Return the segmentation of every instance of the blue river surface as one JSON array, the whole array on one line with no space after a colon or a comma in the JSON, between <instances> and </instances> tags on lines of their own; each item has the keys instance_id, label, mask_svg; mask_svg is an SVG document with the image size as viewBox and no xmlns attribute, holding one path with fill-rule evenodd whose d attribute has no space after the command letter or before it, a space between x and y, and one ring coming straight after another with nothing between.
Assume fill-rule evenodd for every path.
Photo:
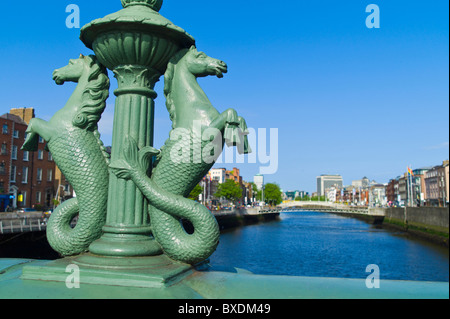
<instances>
[{"instance_id":1,"label":"blue river surface","mask_svg":"<svg viewBox=\"0 0 450 319\"><path fill-rule=\"evenodd\" d=\"M449 281L449 252L448 248L415 238L404 232L384 229L359 220L338 215L313 212L281 213L280 220L232 229L222 234L220 244L216 252L210 257L210 264L214 270L228 269L232 267L241 268L256 274L319 277L358 278L365 279L371 273L365 271L368 265L378 265L380 272L380 279L395 280L430 281Z\"/></svg>"}]
</instances>

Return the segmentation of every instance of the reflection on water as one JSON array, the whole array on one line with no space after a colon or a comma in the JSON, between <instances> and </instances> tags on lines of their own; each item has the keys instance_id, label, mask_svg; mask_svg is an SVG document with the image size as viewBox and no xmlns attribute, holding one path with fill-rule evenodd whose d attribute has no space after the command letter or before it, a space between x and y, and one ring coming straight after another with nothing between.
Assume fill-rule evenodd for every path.
<instances>
[{"instance_id":1,"label":"reflection on water","mask_svg":"<svg viewBox=\"0 0 450 319\"><path fill-rule=\"evenodd\" d=\"M362 221L337 215L312 212L282 213L280 221L235 229L222 235L218 249L211 258L211 265L217 269L225 267L234 267L246 269L257 274L352 278L367 278L366 265L375 264L379 266L381 279L427 281L449 281L449 253L448 249L420 240L411 238L404 232L396 232L375 227Z\"/></svg>"}]
</instances>

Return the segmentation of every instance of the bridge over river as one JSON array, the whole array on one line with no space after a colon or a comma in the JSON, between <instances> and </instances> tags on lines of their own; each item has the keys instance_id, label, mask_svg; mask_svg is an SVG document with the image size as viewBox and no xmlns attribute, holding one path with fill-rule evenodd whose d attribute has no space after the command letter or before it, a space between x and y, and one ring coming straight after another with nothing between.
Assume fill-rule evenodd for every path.
<instances>
[{"instance_id":1,"label":"bridge over river","mask_svg":"<svg viewBox=\"0 0 450 319\"><path fill-rule=\"evenodd\" d=\"M163 288L147 287L145 281L134 281L135 287L123 287L117 284L112 285L86 281L81 283L81 289L67 289L64 281L69 276L65 273L66 265L60 268L64 280L51 281L35 281L32 276L34 270L61 260L59 256L42 258L42 256L23 258L12 257L0 258L0 298L49 298L53 296L60 298L112 298L173 298L180 295L180 291L188 290L187 298L234 299L284 299L381 298L385 299L396 298L437 298L448 299L448 282L436 281L442 279L433 279L425 281L412 281L408 279L391 279L383 278L380 289L368 289L365 270L368 264L382 265L383 269L397 269L397 265L409 270L414 274L414 266L418 259L429 262L431 258L421 258L422 255L416 256L417 250L400 249L401 252L412 253L414 258L400 258L400 263L391 265L390 254L393 248L399 249L398 245L391 245L389 249L382 249L383 254L378 253L377 244L367 247L365 240L360 240L368 232L364 231L349 232L359 240L348 240L348 225L354 225L353 220L330 216L344 221L346 225L342 231L333 232L331 241L328 231L316 231L324 224L319 220L328 220L329 215L309 213L310 219L301 212L288 214L276 222L262 223L257 226L239 228L236 232L229 231L222 235L218 251L212 257L213 268L193 270L187 273L187 277L173 285L169 281ZM376 214L375 209L364 209L358 213L353 207L327 206L291 205L279 208L286 210L313 210L343 214L363 215L364 212ZM229 219L248 218L259 216L265 219L278 214L277 210L251 210L214 212L220 223ZM258 268L269 269L269 265L277 269L289 265L286 271L293 268L296 273L258 273ZM39 251L27 242L21 244L11 239L8 244L13 244L11 251L20 251L25 248L31 248L37 256ZM338 265L333 271L344 269L345 277L340 273L331 278L328 265ZM33 231L22 235L4 235L18 237L33 236ZM249 266L237 264L239 260L250 261ZM232 261L222 260L219 249ZM394 236L390 236L394 243L405 243ZM316 227L292 227L296 225L310 225L312 221ZM380 231L381 239L385 242L387 235ZM250 271L247 267L256 267L255 274ZM318 252L317 247L325 247L322 253ZM324 269L326 275L316 275ZM353 260L344 256L357 256ZM365 225L360 230L372 228ZM4 245L0 251L2 252L8 247ZM85 276L81 267L81 279ZM321 215L316 218L310 214ZM365 253L360 256L356 251ZM410 261L405 266L405 260ZM306 218L307 224L302 223ZM345 242L349 246L342 246Z\"/></svg>"},{"instance_id":2,"label":"bridge over river","mask_svg":"<svg viewBox=\"0 0 450 319\"><path fill-rule=\"evenodd\" d=\"M277 206L283 211L312 211L325 212L344 213L365 214L369 215L378 216L382 213L378 210L372 210L367 207L363 206L350 206L346 205L327 202L300 201L293 201L291 202L284 203Z\"/></svg>"},{"instance_id":3,"label":"bridge over river","mask_svg":"<svg viewBox=\"0 0 450 319\"><path fill-rule=\"evenodd\" d=\"M381 224L395 228L401 229L413 234L443 245L448 247L449 243L449 207L407 207L391 208L365 207L351 206L326 202L320 202L294 201L278 205L282 212L287 212L310 211L337 214L365 220L377 224Z\"/></svg>"}]
</instances>

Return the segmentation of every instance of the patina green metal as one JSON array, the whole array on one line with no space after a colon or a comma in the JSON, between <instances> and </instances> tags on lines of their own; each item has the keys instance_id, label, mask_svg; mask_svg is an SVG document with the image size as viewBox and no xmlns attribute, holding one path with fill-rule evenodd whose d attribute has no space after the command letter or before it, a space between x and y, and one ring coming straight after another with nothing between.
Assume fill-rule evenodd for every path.
<instances>
[{"instance_id":1,"label":"patina green metal","mask_svg":"<svg viewBox=\"0 0 450 319\"><path fill-rule=\"evenodd\" d=\"M197 78L213 75L222 78L228 65L197 50L194 39L182 29L174 25L158 13L162 0L122 0L123 10L94 21L81 28L81 40L97 54L71 61L69 66L54 72L54 79L58 85L68 81L78 81L79 85L64 109L58 112L47 125L41 120L32 120L28 129L29 134L23 149L36 150L38 134L46 140L58 166L74 186L78 198L62 204L53 215L49 224L48 237L52 247L64 256L75 255L89 251L89 263L80 261L84 256L68 261L93 267L110 266L115 259L120 269L128 268L116 258L127 258L138 265L144 256L149 264L154 263L147 257L165 254L175 262L194 264L204 261L215 251L219 242L219 228L214 216L205 206L186 198L214 164L225 144L238 146L239 152L248 154L247 125L233 108L219 114L197 82ZM113 131L111 163L104 156L104 149L98 134L97 123L105 107L109 82L105 67L112 70L118 82ZM169 139L160 151L153 148L155 84L164 73L166 105L174 125ZM182 226L181 220L192 222L195 232L189 235ZM70 229L70 221L79 212L80 217L76 229ZM177 159L180 152L186 155L182 161Z\"/></svg>"},{"instance_id":2,"label":"patina green metal","mask_svg":"<svg viewBox=\"0 0 450 319\"><path fill-rule=\"evenodd\" d=\"M62 84L67 81L79 82L77 87L65 106L53 116L49 122L39 119L31 119L27 131L27 138L22 148L29 151L37 150L39 136L45 139L56 163L73 187L78 197L67 201L58 207L51 216L47 228L47 235L49 243L56 251L65 256L78 254L87 251L90 244L101 236L106 217L106 208L108 188L108 155L99 137L97 124L106 106L105 102L109 94L109 79L105 69L94 56L80 56L80 58L71 60L68 66L57 70L53 73L53 77L57 84ZM73 229L69 225L77 214L79 217L77 226Z\"/></svg>"},{"instance_id":3,"label":"patina green metal","mask_svg":"<svg viewBox=\"0 0 450 319\"><path fill-rule=\"evenodd\" d=\"M242 132L242 140L236 141L241 143L243 152L248 152L245 145L247 127L244 119L238 116L235 110L229 109L221 114L214 108L196 81L196 77L212 75L222 77L227 68L224 62L212 58L192 47L181 51L170 61L165 77L165 92L167 105L173 124L171 136L160 152L151 148L144 148L140 151L132 138L125 140L124 159L112 162L110 167L118 177L133 181L149 201L150 205L149 210L154 236L166 254L175 260L193 264L206 259L214 252L218 244L220 234L218 225L214 217L208 209L202 205L186 198L214 164L214 157L220 155L224 145L226 131L233 131L238 128L238 132ZM188 234L181 225L180 218L191 222L195 230L194 234ZM146 173L152 165L151 159L155 156L159 157L149 179ZM177 152L186 152L186 158L179 158ZM232 132L226 135L240 135ZM212 144L212 149L208 149L208 144ZM196 153L195 144L199 147ZM210 154L214 149L217 153Z\"/></svg>"},{"instance_id":4,"label":"patina green metal","mask_svg":"<svg viewBox=\"0 0 450 319\"><path fill-rule=\"evenodd\" d=\"M142 276L138 274L118 277L116 282L110 281L106 287L99 279L108 274L104 270L100 269L90 271L86 276L92 280L89 284L81 283L79 288L68 289L65 280L55 280L58 276L66 279L69 274L59 265L59 272L52 278L52 274L48 272L45 281L21 280L22 273L26 273L25 268L32 270L48 267L49 261L43 261L0 259L0 299L136 299L222 299L226 300L243 299L371 299L449 299L449 282L425 282L382 280L379 289L368 289L364 279L328 278L257 275L238 269L231 269L227 272L221 271L186 271L182 279L169 282L160 281L156 286L125 286L119 285L128 279L134 283L144 285L140 280ZM85 277L81 268L80 280ZM221 314L220 308L215 314ZM174 305L171 311L177 310ZM273 309L274 314L278 311ZM185 305L185 301L180 304Z\"/></svg>"},{"instance_id":5,"label":"patina green metal","mask_svg":"<svg viewBox=\"0 0 450 319\"><path fill-rule=\"evenodd\" d=\"M93 21L82 28L80 37L87 47L92 48L101 63L113 71L119 86L115 92L116 98L113 133L111 161L123 159L123 149L126 145L125 138L131 137L140 148L153 146L154 122L154 100L157 96L154 86L166 69L168 60L181 49L192 45L196 42L190 35L163 17L157 12L161 7L162 1L122 1L124 9L100 19ZM150 218L148 212L148 202L133 182L118 178L112 173L109 178L109 192L106 224L103 229L104 235L90 246L90 252L98 255L122 257L131 257L157 255L162 253L160 246L153 238Z\"/></svg>"}]
</instances>

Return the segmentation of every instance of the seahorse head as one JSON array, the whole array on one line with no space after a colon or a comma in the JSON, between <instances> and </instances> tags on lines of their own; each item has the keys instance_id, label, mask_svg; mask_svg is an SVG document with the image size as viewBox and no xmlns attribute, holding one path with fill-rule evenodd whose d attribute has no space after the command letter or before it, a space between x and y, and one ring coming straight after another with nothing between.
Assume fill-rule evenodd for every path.
<instances>
[{"instance_id":1,"label":"seahorse head","mask_svg":"<svg viewBox=\"0 0 450 319\"><path fill-rule=\"evenodd\" d=\"M103 112L106 106L106 100L109 95L109 91L110 83L106 68L98 62L97 58L93 55L86 56L80 55L79 59L71 59L68 65L62 68L55 70L52 77L59 86L68 81L73 82L79 82L80 78L84 76L87 78L87 83L83 91L82 102L72 120L73 125L80 128L90 130L95 130Z\"/></svg>"}]
</instances>

